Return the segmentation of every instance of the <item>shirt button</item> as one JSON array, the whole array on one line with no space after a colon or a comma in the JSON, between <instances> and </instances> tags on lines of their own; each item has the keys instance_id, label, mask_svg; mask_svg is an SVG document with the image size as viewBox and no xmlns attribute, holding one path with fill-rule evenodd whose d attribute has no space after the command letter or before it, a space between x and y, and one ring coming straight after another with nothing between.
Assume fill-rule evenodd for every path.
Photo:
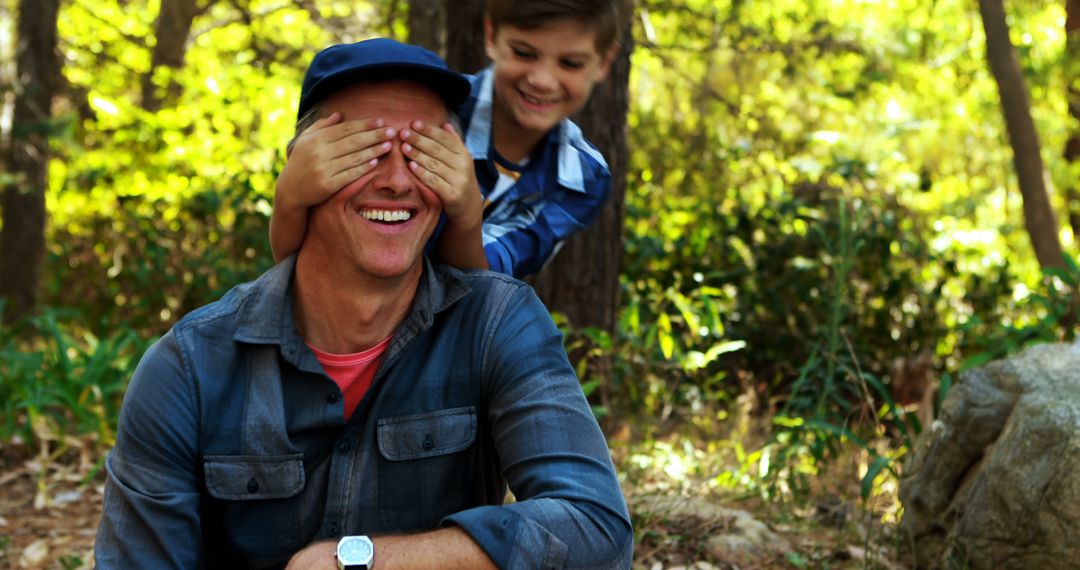
<instances>
[{"instance_id":1,"label":"shirt button","mask_svg":"<svg viewBox=\"0 0 1080 570\"><path fill-rule=\"evenodd\" d=\"M249 493L253 494L258 492L259 488L259 483L255 478L251 478L247 484L247 489Z\"/></svg>"},{"instance_id":2,"label":"shirt button","mask_svg":"<svg viewBox=\"0 0 1080 570\"><path fill-rule=\"evenodd\" d=\"M343 454L348 453L350 449L350 445L349 441L345 440L346 441L341 441L338 445L338 451Z\"/></svg>"},{"instance_id":3,"label":"shirt button","mask_svg":"<svg viewBox=\"0 0 1080 570\"><path fill-rule=\"evenodd\" d=\"M334 404L338 401L339 397L337 393L329 393L326 398L326 401L330 404Z\"/></svg>"}]
</instances>

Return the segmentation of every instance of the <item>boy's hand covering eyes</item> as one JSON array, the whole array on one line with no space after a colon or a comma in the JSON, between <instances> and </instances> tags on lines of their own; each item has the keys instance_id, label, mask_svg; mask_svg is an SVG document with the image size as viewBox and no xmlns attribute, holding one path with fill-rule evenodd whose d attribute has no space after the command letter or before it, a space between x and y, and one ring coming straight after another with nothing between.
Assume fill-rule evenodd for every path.
<instances>
[{"instance_id":1,"label":"boy's hand covering eyes","mask_svg":"<svg viewBox=\"0 0 1080 570\"><path fill-rule=\"evenodd\" d=\"M383 119L373 118L341 122L342 114L335 112L317 121L299 136L277 181L277 199L284 199L292 208L306 208L320 203L345 186L370 171L392 147L391 141L398 133L392 128L385 128Z\"/></svg>"},{"instance_id":2,"label":"boy's hand covering eyes","mask_svg":"<svg viewBox=\"0 0 1080 570\"><path fill-rule=\"evenodd\" d=\"M420 180L439 196L450 222L467 226L480 224L482 220L482 197L477 181L472 157L462 140L448 122L437 128L421 121L413 121L411 130L406 129L401 131L402 150L410 160L409 167Z\"/></svg>"}]
</instances>

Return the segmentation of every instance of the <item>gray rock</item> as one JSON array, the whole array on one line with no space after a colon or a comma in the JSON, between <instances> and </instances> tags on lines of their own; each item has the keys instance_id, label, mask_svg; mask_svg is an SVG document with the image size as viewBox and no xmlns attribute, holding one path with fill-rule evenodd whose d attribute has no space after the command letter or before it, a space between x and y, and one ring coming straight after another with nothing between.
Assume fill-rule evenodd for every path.
<instances>
[{"instance_id":1,"label":"gray rock","mask_svg":"<svg viewBox=\"0 0 1080 570\"><path fill-rule=\"evenodd\" d=\"M915 552L917 567L1020 569L1076 568L1080 553L1080 343L1035 346L1017 356L965 372L946 398L940 417L918 439L904 467L899 497L905 508L901 526Z\"/></svg>"},{"instance_id":2,"label":"gray rock","mask_svg":"<svg viewBox=\"0 0 1080 570\"><path fill-rule=\"evenodd\" d=\"M749 512L724 507L707 498L657 495L632 497L631 508L639 518L668 521L669 525L700 543L704 552L709 558L739 567L758 566L768 559L781 557L791 549L790 545L765 524L757 520Z\"/></svg>"}]
</instances>

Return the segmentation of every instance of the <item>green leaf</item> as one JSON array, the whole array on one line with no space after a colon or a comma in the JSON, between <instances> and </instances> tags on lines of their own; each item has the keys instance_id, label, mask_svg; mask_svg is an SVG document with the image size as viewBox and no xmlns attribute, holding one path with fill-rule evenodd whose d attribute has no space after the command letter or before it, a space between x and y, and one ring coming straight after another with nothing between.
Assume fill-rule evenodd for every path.
<instances>
[{"instance_id":1,"label":"green leaf","mask_svg":"<svg viewBox=\"0 0 1080 570\"><path fill-rule=\"evenodd\" d=\"M661 351L665 359L671 360L674 351L675 343L671 333L671 324L670 319L666 313L661 313L658 320L658 337Z\"/></svg>"},{"instance_id":2,"label":"green leaf","mask_svg":"<svg viewBox=\"0 0 1080 570\"><path fill-rule=\"evenodd\" d=\"M995 359L996 355L989 352L982 352L965 359L960 366L961 371L979 367ZM1012 344L1009 342L1005 344Z\"/></svg>"},{"instance_id":3,"label":"green leaf","mask_svg":"<svg viewBox=\"0 0 1080 570\"><path fill-rule=\"evenodd\" d=\"M742 340L733 340L714 344L706 353L706 360L710 362L716 359L719 355L740 350L746 347L747 343Z\"/></svg>"},{"instance_id":4,"label":"green leaf","mask_svg":"<svg viewBox=\"0 0 1080 570\"><path fill-rule=\"evenodd\" d=\"M887 456L876 456L869 466L866 473L862 479L861 484L861 496L864 501L868 500L872 491L874 480L883 469L889 465L892 460Z\"/></svg>"}]
</instances>

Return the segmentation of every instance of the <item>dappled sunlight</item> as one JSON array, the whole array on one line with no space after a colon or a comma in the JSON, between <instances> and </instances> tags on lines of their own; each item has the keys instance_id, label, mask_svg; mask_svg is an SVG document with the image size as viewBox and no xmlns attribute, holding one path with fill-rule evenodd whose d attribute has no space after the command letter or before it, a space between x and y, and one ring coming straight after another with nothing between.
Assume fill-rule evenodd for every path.
<instances>
[{"instance_id":1,"label":"dappled sunlight","mask_svg":"<svg viewBox=\"0 0 1080 570\"><path fill-rule=\"evenodd\" d=\"M1066 142L1080 134L1074 115L1077 59L1067 50L1065 1L1008 4L1008 27L1025 78L1051 208L1066 257L1060 267L1040 267L1029 228L1000 90L991 71L978 3L919 0L783 0L749 3L732 0L635 1L629 78L614 90L629 101L626 127L602 125L626 154L606 157L619 184L588 245L611 239L623 252L610 296L596 299L597 284L567 286L580 306L605 308L602 326L565 312L553 315L584 394L604 431L633 515L640 563L647 568L885 568L903 567L899 487L909 455L963 372L1033 346L1076 339L1080 280L1079 237L1080 157L1066 158ZM16 4L9 3L0 22L0 139L13 149L35 136L49 141L43 195L46 214L36 313L0 328L0 567L26 553L43 566L84 564L100 504L104 454L113 445L120 402L141 353L182 317L273 266L267 232L307 62L318 47L376 36L410 37L409 2L322 0L311 2L202 2L176 67L153 61L158 4L97 0L61 3L57 24L62 80L49 117L30 127L12 126L18 90ZM733 563L715 539L736 530L776 538L758 559ZM573 255L569 247L556 259L586 278L614 259ZM29 194L35 186L2 159L0 186ZM71 518L83 534L65 544L54 526Z\"/></svg>"}]
</instances>

